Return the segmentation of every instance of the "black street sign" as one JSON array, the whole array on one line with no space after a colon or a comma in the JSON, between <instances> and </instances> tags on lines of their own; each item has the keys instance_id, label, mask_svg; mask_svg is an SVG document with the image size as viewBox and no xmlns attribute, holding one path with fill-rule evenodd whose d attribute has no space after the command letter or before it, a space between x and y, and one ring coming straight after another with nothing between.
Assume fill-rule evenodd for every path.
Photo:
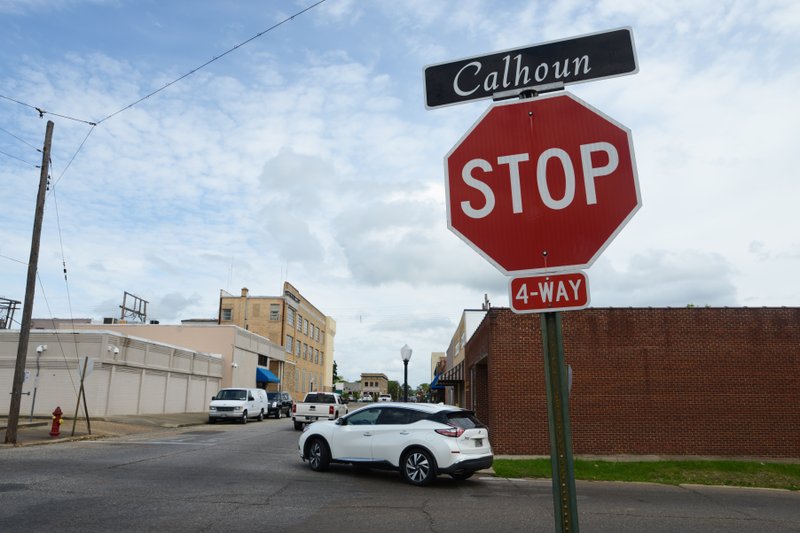
<instances>
[{"instance_id":1,"label":"black street sign","mask_svg":"<svg viewBox=\"0 0 800 533\"><path fill-rule=\"evenodd\" d=\"M425 85L426 107L432 108L492 97L499 94L546 86L559 86L636 73L638 68L631 27L612 30L498 52L425 67Z\"/></svg>"}]
</instances>

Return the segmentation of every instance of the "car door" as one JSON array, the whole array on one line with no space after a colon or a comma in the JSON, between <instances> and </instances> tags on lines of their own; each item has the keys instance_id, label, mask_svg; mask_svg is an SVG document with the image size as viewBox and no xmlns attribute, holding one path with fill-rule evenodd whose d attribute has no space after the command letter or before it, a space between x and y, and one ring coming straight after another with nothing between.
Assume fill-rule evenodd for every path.
<instances>
[{"instance_id":1,"label":"car door","mask_svg":"<svg viewBox=\"0 0 800 533\"><path fill-rule=\"evenodd\" d=\"M374 427L372 439L372 457L375 462L387 462L395 466L399 465L400 454L413 439L413 431L409 424L418 418L413 416L412 410L400 407L383 407Z\"/></svg>"},{"instance_id":2,"label":"car door","mask_svg":"<svg viewBox=\"0 0 800 533\"><path fill-rule=\"evenodd\" d=\"M331 455L335 459L353 462L370 462L372 458L372 437L376 422L380 413L378 408L361 409L345 418L346 423L337 425L331 440Z\"/></svg>"}]
</instances>

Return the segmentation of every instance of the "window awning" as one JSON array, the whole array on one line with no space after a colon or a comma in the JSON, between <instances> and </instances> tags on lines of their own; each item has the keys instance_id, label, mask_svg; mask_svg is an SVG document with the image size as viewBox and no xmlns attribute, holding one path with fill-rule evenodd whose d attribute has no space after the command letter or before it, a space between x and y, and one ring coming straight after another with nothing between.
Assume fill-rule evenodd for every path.
<instances>
[{"instance_id":1,"label":"window awning","mask_svg":"<svg viewBox=\"0 0 800 533\"><path fill-rule=\"evenodd\" d=\"M430 384L429 388L432 389L444 389L444 387L440 385L438 385L439 378L441 374L437 375L436 375L434 379Z\"/></svg>"},{"instance_id":2,"label":"window awning","mask_svg":"<svg viewBox=\"0 0 800 533\"><path fill-rule=\"evenodd\" d=\"M269 370L261 367L257 367L256 372L256 382L275 383L279 383L280 379L273 373Z\"/></svg>"},{"instance_id":3,"label":"window awning","mask_svg":"<svg viewBox=\"0 0 800 533\"><path fill-rule=\"evenodd\" d=\"M439 384L447 386L459 385L463 383L464 365L463 361L457 365L443 372L439 376Z\"/></svg>"}]
</instances>

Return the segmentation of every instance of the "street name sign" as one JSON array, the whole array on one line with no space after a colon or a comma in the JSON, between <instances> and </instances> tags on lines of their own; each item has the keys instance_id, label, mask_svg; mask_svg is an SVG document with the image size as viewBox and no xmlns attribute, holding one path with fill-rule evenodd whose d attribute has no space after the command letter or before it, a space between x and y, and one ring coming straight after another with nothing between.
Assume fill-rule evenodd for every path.
<instances>
[{"instance_id":1,"label":"street name sign","mask_svg":"<svg viewBox=\"0 0 800 533\"><path fill-rule=\"evenodd\" d=\"M515 313L535 313L574 310L586 308L590 301L587 275L582 272L571 272L537 276L524 276L511 278L509 282L509 288L511 307Z\"/></svg>"},{"instance_id":2,"label":"street name sign","mask_svg":"<svg viewBox=\"0 0 800 533\"><path fill-rule=\"evenodd\" d=\"M506 275L547 273L588 268L641 206L641 202L630 130L571 94L561 93L508 103L496 103L487 110L445 157L445 179L448 228Z\"/></svg>"},{"instance_id":3,"label":"street name sign","mask_svg":"<svg viewBox=\"0 0 800 533\"><path fill-rule=\"evenodd\" d=\"M428 109L492 97L501 93L512 93L539 87L567 85L605 78L633 74L639 71L631 27L612 30L575 37L427 66L424 70L425 104Z\"/></svg>"}]
</instances>

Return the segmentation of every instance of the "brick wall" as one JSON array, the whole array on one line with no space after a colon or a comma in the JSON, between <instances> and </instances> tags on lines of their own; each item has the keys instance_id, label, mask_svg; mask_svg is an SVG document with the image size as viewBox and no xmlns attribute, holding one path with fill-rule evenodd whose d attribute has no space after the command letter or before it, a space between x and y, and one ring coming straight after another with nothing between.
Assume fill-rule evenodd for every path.
<instances>
[{"instance_id":1,"label":"brick wall","mask_svg":"<svg viewBox=\"0 0 800 533\"><path fill-rule=\"evenodd\" d=\"M573 386L570 399L571 425L574 454L638 454L800 457L800 308L594 308L562 314L565 360L573 368ZM549 454L549 443L539 315L517 315L506 309L492 309L467 345L465 376L468 391L475 389L475 406L467 392L467 403L490 428L493 447L498 454ZM476 382L470 385L471 367L476 366Z\"/></svg>"}]
</instances>

